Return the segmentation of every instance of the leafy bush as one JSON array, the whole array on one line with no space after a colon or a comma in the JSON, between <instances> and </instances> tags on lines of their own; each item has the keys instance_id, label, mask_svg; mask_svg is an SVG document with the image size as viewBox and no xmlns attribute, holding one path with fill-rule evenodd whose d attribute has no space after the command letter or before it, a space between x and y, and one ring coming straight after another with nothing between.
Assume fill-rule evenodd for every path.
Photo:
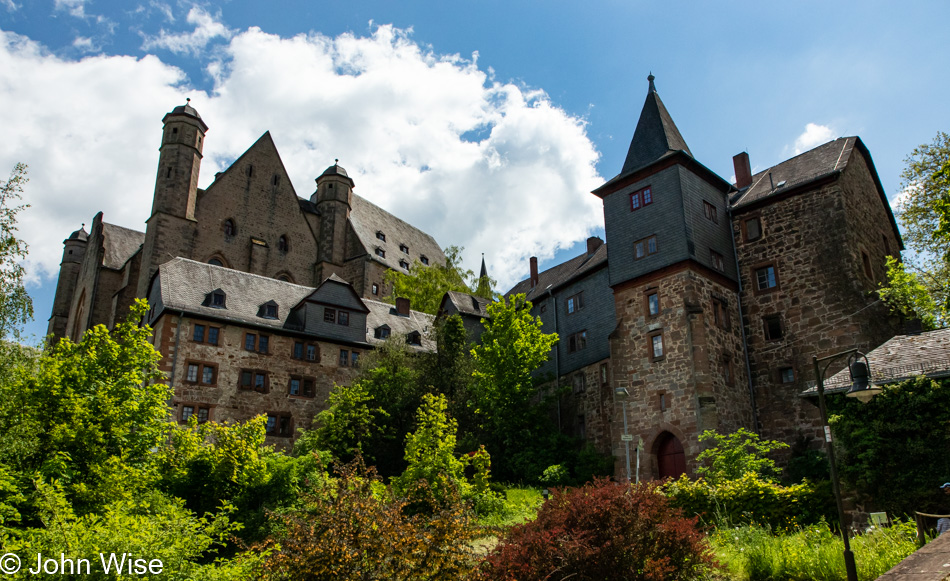
<instances>
[{"instance_id":1,"label":"leafy bush","mask_svg":"<svg viewBox=\"0 0 950 581\"><path fill-rule=\"evenodd\" d=\"M714 441L714 445L701 452L697 457L697 461L706 464L698 468L697 473L713 483L739 479L747 473L753 473L765 480L771 480L778 475L779 471L774 461L766 457L771 452L790 447L786 444L778 441L763 440L755 433L743 428L741 428L729 434L723 435L711 430L704 431L699 437L700 442Z\"/></svg>"},{"instance_id":2,"label":"leafy bush","mask_svg":"<svg viewBox=\"0 0 950 581\"><path fill-rule=\"evenodd\" d=\"M567 483L570 477L566 468L558 463L550 466L544 470L540 479L541 483L548 486L559 486Z\"/></svg>"},{"instance_id":3,"label":"leafy bush","mask_svg":"<svg viewBox=\"0 0 950 581\"><path fill-rule=\"evenodd\" d=\"M826 517L832 518L836 515L834 501L829 484L825 482L815 484L807 482L786 486L764 480L750 472L739 478L713 484L702 478L691 480L684 475L663 485L662 489L669 497L672 505L682 508L685 514L699 516L704 522L712 524L756 524L769 526L776 530L790 530L800 526L816 523Z\"/></svg>"},{"instance_id":4,"label":"leafy bush","mask_svg":"<svg viewBox=\"0 0 950 581\"><path fill-rule=\"evenodd\" d=\"M552 499L543 504L535 521L512 528L496 549L487 558L483 572L484 578L525 581L557 578L584 581L624 580L628 581L694 579L712 567L713 562L701 532L695 526L696 520L682 517L680 510L672 508L655 484L618 485L605 480L597 480L582 487L556 490Z\"/></svg>"},{"instance_id":5,"label":"leafy bush","mask_svg":"<svg viewBox=\"0 0 950 581\"><path fill-rule=\"evenodd\" d=\"M732 579L743 581L770 581L779 579L790 581L843 581L847 578L842 555L843 543L840 536L833 534L824 523L798 529L788 534L774 535L772 530L759 526L725 527L716 530L709 538L718 559ZM880 529L873 528L850 540L857 566L859 579L869 581L879 577L915 550L915 525L911 522Z\"/></svg>"},{"instance_id":6,"label":"leafy bush","mask_svg":"<svg viewBox=\"0 0 950 581\"><path fill-rule=\"evenodd\" d=\"M407 515L405 502L395 498L390 489L380 483L373 468L367 470L359 459L343 467L328 489L315 496L306 496L305 507L274 515L278 528L286 532L263 546L274 549L273 556L263 565L260 575L264 580L311 581L369 580L422 581L432 579L461 579L477 566L471 543L477 534L470 517L457 498L443 507L432 507L431 514Z\"/></svg>"}]
</instances>

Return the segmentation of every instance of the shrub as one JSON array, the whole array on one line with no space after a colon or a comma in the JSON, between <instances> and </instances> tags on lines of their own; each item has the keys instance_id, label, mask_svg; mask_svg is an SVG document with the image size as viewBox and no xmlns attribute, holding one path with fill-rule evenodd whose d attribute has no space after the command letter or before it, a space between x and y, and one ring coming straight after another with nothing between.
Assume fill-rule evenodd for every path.
<instances>
[{"instance_id":1,"label":"shrub","mask_svg":"<svg viewBox=\"0 0 950 581\"><path fill-rule=\"evenodd\" d=\"M704 431L699 437L700 442L714 442L713 446L701 452L696 460L705 464L698 469L698 473L711 482L717 482L738 479L747 473L753 473L766 480L771 480L780 473L774 461L766 457L771 452L790 447L786 444L779 441L763 440L756 434L743 427L729 434L723 435L711 430Z\"/></svg>"},{"instance_id":2,"label":"shrub","mask_svg":"<svg viewBox=\"0 0 950 581\"><path fill-rule=\"evenodd\" d=\"M836 519L834 501L828 482L814 484L807 481L787 486L764 480L752 473L747 473L740 478L713 484L702 478L691 480L684 475L680 479L666 483L661 489L669 496L672 505L683 509L685 514L698 516L705 522L711 524L753 524L766 525L778 530L790 530L800 526L816 523L823 518Z\"/></svg>"},{"instance_id":3,"label":"shrub","mask_svg":"<svg viewBox=\"0 0 950 581\"><path fill-rule=\"evenodd\" d=\"M680 510L671 507L655 484L619 485L599 479L582 487L555 490L552 499L543 504L535 521L512 528L496 549L488 556L482 573L486 579L516 580L520 581L569 578L573 581L636 580L659 581L696 578L710 568L713 562L702 534L695 526L697 520L682 517Z\"/></svg>"},{"instance_id":4,"label":"shrub","mask_svg":"<svg viewBox=\"0 0 950 581\"><path fill-rule=\"evenodd\" d=\"M548 486L559 486L565 484L570 478L569 474L566 468L558 463L550 466L544 470L540 479L541 483Z\"/></svg>"}]
</instances>

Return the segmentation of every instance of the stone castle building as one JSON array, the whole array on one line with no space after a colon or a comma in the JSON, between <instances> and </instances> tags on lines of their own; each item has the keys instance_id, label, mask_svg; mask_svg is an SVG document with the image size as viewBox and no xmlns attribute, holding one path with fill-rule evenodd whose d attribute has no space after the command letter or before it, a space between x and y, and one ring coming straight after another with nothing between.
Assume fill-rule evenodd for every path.
<instances>
[{"instance_id":1,"label":"stone castle building","mask_svg":"<svg viewBox=\"0 0 950 581\"><path fill-rule=\"evenodd\" d=\"M197 187L207 125L190 103L165 114L151 214L144 233L105 223L101 212L94 217L89 233L82 228L67 238L48 333L77 340L89 327L122 321L136 297L148 297L151 308L148 319L155 332L155 345L163 355L161 365L176 393L172 405L179 422L195 415L201 420L242 420L267 412L269 437L290 438L298 427L309 427L314 415L323 409L332 384L348 382L361 354L392 334L403 336L413 349L434 349L427 336L433 317L410 310L408 301L400 300L395 307L378 301L389 292L383 277L388 269L408 271L413 264L442 264L446 258L433 238L352 192L356 184L337 163L316 178L316 189L307 200L297 195L269 133L264 134L205 190Z\"/></svg>"},{"instance_id":2,"label":"stone castle building","mask_svg":"<svg viewBox=\"0 0 950 581\"><path fill-rule=\"evenodd\" d=\"M540 273L532 257L529 276L507 294L526 293L547 331L557 331L561 339L543 371L571 390L558 410L563 429L571 429L617 460L617 475L625 473L624 410L633 453L641 440L641 479L693 473L702 430L730 432L742 427L788 443L818 437L818 409L801 394L811 376L811 359L855 347L866 352L893 337L899 325L873 292L885 276L886 256L898 256L903 243L867 148L858 137L839 138L753 175L747 152L733 157L737 184L729 183L695 159L659 96L650 75L648 92L621 172L592 193L603 200L606 240L589 239L586 253Z\"/></svg>"}]
</instances>

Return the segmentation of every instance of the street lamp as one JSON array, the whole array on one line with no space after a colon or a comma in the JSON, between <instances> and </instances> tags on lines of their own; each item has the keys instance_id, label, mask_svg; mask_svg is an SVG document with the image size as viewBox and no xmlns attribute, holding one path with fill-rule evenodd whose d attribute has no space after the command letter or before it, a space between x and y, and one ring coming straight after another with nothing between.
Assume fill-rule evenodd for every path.
<instances>
[{"instance_id":1,"label":"street lamp","mask_svg":"<svg viewBox=\"0 0 950 581\"><path fill-rule=\"evenodd\" d=\"M844 544L844 559L848 581L857 581L856 566L853 553L850 548L849 535L845 525L843 505L834 456L830 427L828 423L825 403L823 378L832 360L847 355L849 371L852 381L851 387L846 394L847 397L853 397L865 403L883 390L871 383L867 357L856 349L853 349L821 358L813 357L813 362L817 383L821 420L825 438L825 444L828 456L832 481L837 507L841 532ZM829 363L820 369L820 363Z\"/></svg>"},{"instance_id":2,"label":"street lamp","mask_svg":"<svg viewBox=\"0 0 950 581\"><path fill-rule=\"evenodd\" d=\"M620 400L622 404L622 411L624 423L624 432L621 439L624 441L626 457L626 474L628 484L631 480L630 453L629 447L632 437L628 433L628 428L626 408L626 401L629 395L629 393L625 387L615 387L615 394Z\"/></svg>"}]
</instances>

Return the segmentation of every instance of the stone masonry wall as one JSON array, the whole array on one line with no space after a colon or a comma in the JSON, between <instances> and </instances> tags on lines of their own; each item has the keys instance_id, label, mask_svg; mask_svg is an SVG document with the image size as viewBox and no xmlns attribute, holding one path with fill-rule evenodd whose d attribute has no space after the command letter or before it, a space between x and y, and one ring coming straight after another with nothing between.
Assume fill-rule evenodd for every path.
<instances>
[{"instance_id":1,"label":"stone masonry wall","mask_svg":"<svg viewBox=\"0 0 950 581\"><path fill-rule=\"evenodd\" d=\"M644 441L640 474L641 480L658 477L656 457L659 436L667 431L678 439L685 450L687 473L695 473L695 456L701 451L697 435L708 428L728 432L741 427L752 427L752 410L744 364L736 295L726 282L717 282L700 267L691 263L681 264L614 288L618 325L610 339L611 352L610 367L611 387L625 387L629 394L626 405L629 434ZM622 404L616 399L611 411L615 414L612 439L617 475L624 474L624 449L620 437L623 430ZM664 355L654 361L650 346L651 338L657 332L663 336ZM660 310L656 316L650 316L647 309L647 295L658 293ZM714 300L720 303L720 317L717 325Z\"/></svg>"}]
</instances>

